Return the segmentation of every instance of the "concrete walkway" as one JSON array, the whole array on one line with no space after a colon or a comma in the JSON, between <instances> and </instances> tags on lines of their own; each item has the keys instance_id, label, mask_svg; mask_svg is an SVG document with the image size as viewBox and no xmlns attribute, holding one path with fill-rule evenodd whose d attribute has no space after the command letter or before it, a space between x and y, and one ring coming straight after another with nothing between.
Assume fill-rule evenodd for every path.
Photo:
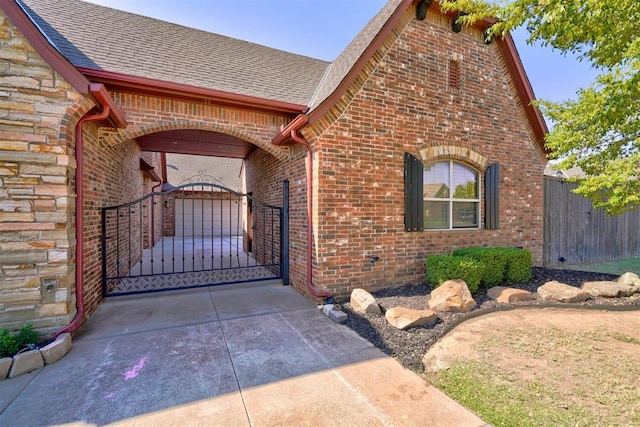
<instances>
[{"instance_id":1,"label":"concrete walkway","mask_svg":"<svg viewBox=\"0 0 640 427\"><path fill-rule=\"evenodd\" d=\"M60 361L35 372L0 382L0 426L41 426L71 423L75 425L166 426L184 425L223 426L399 426L481 426L486 424L344 326L334 323L319 312L314 305L290 288L271 283L238 285L112 298L104 302L75 339L71 351Z\"/></svg>"}]
</instances>

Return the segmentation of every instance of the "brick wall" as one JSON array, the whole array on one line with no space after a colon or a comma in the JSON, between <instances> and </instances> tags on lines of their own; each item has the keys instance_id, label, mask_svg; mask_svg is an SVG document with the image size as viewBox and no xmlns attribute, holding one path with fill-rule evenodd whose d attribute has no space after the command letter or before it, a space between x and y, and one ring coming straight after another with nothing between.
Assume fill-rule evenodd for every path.
<instances>
[{"instance_id":1,"label":"brick wall","mask_svg":"<svg viewBox=\"0 0 640 427\"><path fill-rule=\"evenodd\" d=\"M92 106L91 101L86 101L41 58L0 10L0 328L16 329L29 322L42 331L52 331L68 323L74 315L74 274L73 253L75 245L73 230L71 226L74 203L72 175L75 168L74 157L68 145L68 139L78 118Z\"/></svg>"},{"instance_id":2,"label":"brick wall","mask_svg":"<svg viewBox=\"0 0 640 427\"><path fill-rule=\"evenodd\" d=\"M415 20L414 8L410 8L397 27L398 31L391 34L340 103L325 117L303 132L316 148L320 168L317 174L316 245L316 285L330 288L338 297L347 296L355 286L371 289L423 281L425 255L432 253L446 253L457 247L495 245L522 246L532 251L536 264L542 261L543 168L545 161L534 137L497 45L484 45L480 31L465 28L458 34L451 32L448 18L430 13L425 21ZM483 172L483 167L496 162L501 163L500 202L500 229L404 232L404 207L403 152L409 152L428 163L437 159L449 158L463 161ZM448 88L448 66L452 58L459 62L459 90ZM380 256L379 262L370 263L369 255Z\"/></svg>"},{"instance_id":3,"label":"brick wall","mask_svg":"<svg viewBox=\"0 0 640 427\"><path fill-rule=\"evenodd\" d=\"M289 122L289 117L231 108L227 108L209 104L122 92L111 92L112 97L124 113L129 124L128 128L123 130L103 129L96 135L97 129L89 130L85 143L85 220L92 225L85 223L85 303L88 314L94 311L101 299L102 285L101 277L102 271L101 261L100 216L102 207L113 206L136 200L150 190L153 183L145 180L139 166L141 156L160 173L159 156L141 152L134 138L154 132L179 129L196 129L227 133L244 139L268 151L273 158L285 158L288 151L269 144L280 125ZM167 198L167 207L156 206L155 213L164 208L164 215L155 215L158 232L163 227L165 235L173 235L174 196ZM131 226L134 234L142 232L142 238L133 239L134 245L132 251L133 255L140 253L151 226L143 214L143 229L140 231L139 215L132 215ZM115 246L108 246L108 260L110 271L115 271ZM126 254L122 252L120 262L122 266L127 264ZM159 225L164 221L164 226Z\"/></svg>"},{"instance_id":4,"label":"brick wall","mask_svg":"<svg viewBox=\"0 0 640 427\"><path fill-rule=\"evenodd\" d=\"M481 33L465 27L460 34L451 32L449 19L430 13L425 21L416 21L412 6L337 106L318 122L302 131L314 148L314 286L331 289L339 298L355 287L372 288L423 281L425 255L464 246L487 245L523 246L531 250L537 263L542 260L542 156L497 46L483 44ZM68 323L74 314L74 125L93 105L82 98L38 56L4 16L0 15L0 281L0 326L17 327L29 320L40 328L54 329ZM85 124L85 252L84 291L88 315L95 310L101 298L100 208L128 202L140 197L153 184L145 181L139 166L141 152L134 138L154 132L176 129L199 129L226 133L249 141L258 148L246 159L246 187L257 199L280 206L283 179L290 180L290 283L306 294L306 195L305 150L297 145L288 150L270 145L271 138L290 117L200 103L114 91L113 98L122 109L130 125L126 130L99 129L94 122ZM487 164L501 163L500 204L500 230L474 230L405 232L403 224L403 152L410 152L427 162L448 158L464 161L481 171ZM452 59L458 64L458 89L449 88L448 68ZM55 280L50 293L41 285L44 279ZM369 262L370 254L381 257L375 265Z\"/></svg>"},{"instance_id":5,"label":"brick wall","mask_svg":"<svg viewBox=\"0 0 640 427\"><path fill-rule=\"evenodd\" d=\"M285 160L280 160L262 150L255 150L247 160L245 168L246 182L246 191L251 192L256 199L278 206L282 206L282 180L289 179L290 209L290 228L289 241L290 255L289 259L290 267L290 285L296 288L300 292L311 297L306 287L307 222L306 195L306 177L305 162L306 150L299 146L292 146L290 157Z\"/></svg>"}]
</instances>

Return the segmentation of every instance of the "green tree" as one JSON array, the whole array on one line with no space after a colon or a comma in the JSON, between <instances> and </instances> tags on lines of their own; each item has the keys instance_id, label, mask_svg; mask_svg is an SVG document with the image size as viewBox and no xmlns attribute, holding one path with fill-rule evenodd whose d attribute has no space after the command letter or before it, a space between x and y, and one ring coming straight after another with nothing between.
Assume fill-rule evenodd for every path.
<instances>
[{"instance_id":1,"label":"green tree","mask_svg":"<svg viewBox=\"0 0 640 427\"><path fill-rule=\"evenodd\" d=\"M587 174L588 178L576 180L580 183L575 192L592 200L595 206L603 208L611 215L638 208L640 204L640 0L504 0L493 2L478 0L441 0L443 10L468 12L459 19L466 25L489 16L498 20L488 30L487 37L499 37L518 27L524 26L529 33L528 44L539 43L566 53L576 54L579 60L588 62L599 74L588 88L578 90L575 98L558 103L542 100L534 102L554 124L546 139L546 145L551 152L551 158L560 159L559 167L566 169L578 166Z\"/></svg>"}]
</instances>

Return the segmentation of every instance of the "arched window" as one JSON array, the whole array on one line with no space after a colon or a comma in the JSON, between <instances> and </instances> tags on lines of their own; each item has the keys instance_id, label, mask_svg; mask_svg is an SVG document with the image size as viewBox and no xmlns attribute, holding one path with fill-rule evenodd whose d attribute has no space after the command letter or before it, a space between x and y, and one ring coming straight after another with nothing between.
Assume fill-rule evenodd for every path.
<instances>
[{"instance_id":1,"label":"arched window","mask_svg":"<svg viewBox=\"0 0 640 427\"><path fill-rule=\"evenodd\" d=\"M424 166L423 177L424 229L447 229L480 228L480 181L478 172L465 164L451 160L435 162Z\"/></svg>"}]
</instances>

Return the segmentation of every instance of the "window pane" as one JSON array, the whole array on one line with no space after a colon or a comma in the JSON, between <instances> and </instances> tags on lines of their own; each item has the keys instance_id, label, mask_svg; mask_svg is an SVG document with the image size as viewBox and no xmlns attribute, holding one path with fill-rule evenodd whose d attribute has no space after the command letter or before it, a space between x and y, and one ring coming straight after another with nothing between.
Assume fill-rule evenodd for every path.
<instances>
[{"instance_id":1,"label":"window pane","mask_svg":"<svg viewBox=\"0 0 640 427\"><path fill-rule=\"evenodd\" d=\"M449 229L449 202L431 201L424 201L424 229Z\"/></svg>"},{"instance_id":2,"label":"window pane","mask_svg":"<svg viewBox=\"0 0 640 427\"><path fill-rule=\"evenodd\" d=\"M450 185L449 181L450 173L449 175L450 162L438 162L425 166L424 170L423 193L425 198L448 198L450 193L449 191Z\"/></svg>"},{"instance_id":3,"label":"window pane","mask_svg":"<svg viewBox=\"0 0 640 427\"><path fill-rule=\"evenodd\" d=\"M453 188L454 190L453 199L478 199L478 173L472 169L463 164L453 162Z\"/></svg>"},{"instance_id":4,"label":"window pane","mask_svg":"<svg viewBox=\"0 0 640 427\"><path fill-rule=\"evenodd\" d=\"M478 222L478 203L472 202L453 202L453 228L477 228L479 223Z\"/></svg>"}]
</instances>

